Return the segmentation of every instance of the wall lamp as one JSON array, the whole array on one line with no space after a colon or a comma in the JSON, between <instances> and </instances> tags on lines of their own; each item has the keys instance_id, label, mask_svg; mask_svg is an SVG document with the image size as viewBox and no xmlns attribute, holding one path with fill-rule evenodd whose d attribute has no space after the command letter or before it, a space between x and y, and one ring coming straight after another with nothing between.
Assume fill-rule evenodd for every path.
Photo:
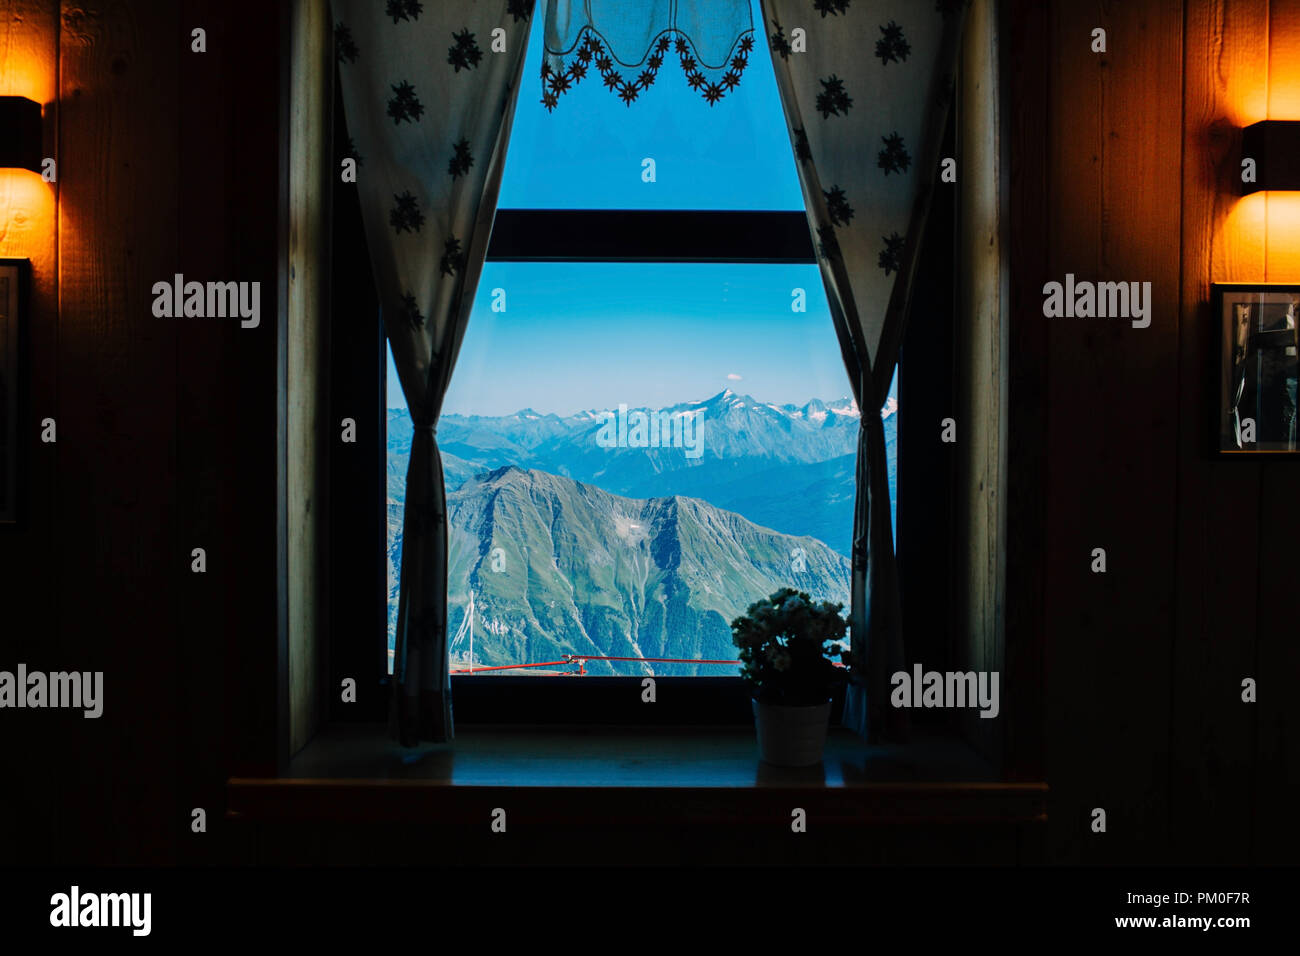
<instances>
[{"instance_id":1,"label":"wall lamp","mask_svg":"<svg viewBox=\"0 0 1300 956\"><path fill-rule=\"evenodd\" d=\"M0 96L0 168L19 168L41 172L42 149L41 104L22 96Z\"/></svg>"},{"instance_id":2,"label":"wall lamp","mask_svg":"<svg viewBox=\"0 0 1300 956\"><path fill-rule=\"evenodd\" d=\"M1265 120L1245 127L1242 136L1242 195L1267 190L1300 190L1300 121ZM1249 165L1253 160L1253 168Z\"/></svg>"}]
</instances>

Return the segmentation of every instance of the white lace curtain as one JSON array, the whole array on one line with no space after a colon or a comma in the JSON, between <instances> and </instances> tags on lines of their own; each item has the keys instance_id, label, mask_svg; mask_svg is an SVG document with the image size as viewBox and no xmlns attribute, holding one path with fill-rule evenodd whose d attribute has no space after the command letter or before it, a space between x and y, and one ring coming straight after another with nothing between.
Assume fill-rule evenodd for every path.
<instances>
[{"instance_id":1,"label":"white lace curtain","mask_svg":"<svg viewBox=\"0 0 1300 956\"><path fill-rule=\"evenodd\" d=\"M564 92L596 73L604 86L631 106L641 91L654 84L665 61L675 61L682 74L666 81L686 83L710 103L717 102L740 83L754 46L750 0L556 0L546 4L542 77L544 106L554 110Z\"/></svg>"}]
</instances>

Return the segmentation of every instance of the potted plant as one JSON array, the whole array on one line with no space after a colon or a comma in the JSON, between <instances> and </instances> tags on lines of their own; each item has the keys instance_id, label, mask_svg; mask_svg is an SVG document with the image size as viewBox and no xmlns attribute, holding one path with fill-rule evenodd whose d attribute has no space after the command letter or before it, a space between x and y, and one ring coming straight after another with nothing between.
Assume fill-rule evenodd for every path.
<instances>
[{"instance_id":1,"label":"potted plant","mask_svg":"<svg viewBox=\"0 0 1300 956\"><path fill-rule=\"evenodd\" d=\"M833 689L847 680L847 670L834 664L835 655L848 665L850 656L842 641L849 622L839 615L844 605L812 601L807 593L785 588L751 605L745 614L732 622L733 641L743 664L742 676L751 689L760 754L765 762L785 766L807 766L821 762L827 730Z\"/></svg>"}]
</instances>

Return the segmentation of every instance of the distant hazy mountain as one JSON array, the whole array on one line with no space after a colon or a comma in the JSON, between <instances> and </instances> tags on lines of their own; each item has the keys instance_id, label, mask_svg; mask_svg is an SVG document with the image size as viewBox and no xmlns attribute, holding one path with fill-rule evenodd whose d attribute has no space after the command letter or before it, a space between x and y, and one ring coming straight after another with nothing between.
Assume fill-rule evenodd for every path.
<instances>
[{"instance_id":1,"label":"distant hazy mountain","mask_svg":"<svg viewBox=\"0 0 1300 956\"><path fill-rule=\"evenodd\" d=\"M735 660L728 623L756 600L788 585L822 599L848 603L850 561L813 538L783 535L696 499L680 496L633 499L561 476L509 466L472 478L448 496L451 563L449 574L449 631L454 635L462 621L470 588L476 601L474 661L482 665L558 660L565 652L611 656ZM593 662L586 669L595 674L694 674L699 666ZM464 639L450 649L460 659L469 651Z\"/></svg>"},{"instance_id":2,"label":"distant hazy mountain","mask_svg":"<svg viewBox=\"0 0 1300 956\"><path fill-rule=\"evenodd\" d=\"M509 416L494 417L445 415L439 423L439 444L445 451L478 465L485 454L509 453L516 461L547 461L565 468L547 468L554 473L631 480L678 469L706 467L707 461L757 459L786 462L809 462L825 460L853 450L859 411L851 398L830 404L815 400L803 406L766 404L727 389L709 399L657 410L660 415L697 417L703 424L704 455L692 461L683 448L606 448L596 443L605 410L589 410L564 418L527 409ZM652 412L644 407L630 412Z\"/></svg>"},{"instance_id":3,"label":"distant hazy mountain","mask_svg":"<svg viewBox=\"0 0 1300 956\"><path fill-rule=\"evenodd\" d=\"M657 411L661 416L698 418L702 436L701 456L692 459L682 447L604 447L598 440L602 427L602 411L592 410L565 417L526 409L506 417L443 415L437 432L448 490L455 490L475 474L513 464L594 484L609 492L635 497L692 496L787 534L812 535L844 555L850 551L859 410L851 397L829 402L814 399L801 406L766 403L726 390L704 401L684 403ZM412 432L406 410L389 409L389 440L391 488L402 481ZM894 446L896 415L885 417L887 445Z\"/></svg>"}]
</instances>

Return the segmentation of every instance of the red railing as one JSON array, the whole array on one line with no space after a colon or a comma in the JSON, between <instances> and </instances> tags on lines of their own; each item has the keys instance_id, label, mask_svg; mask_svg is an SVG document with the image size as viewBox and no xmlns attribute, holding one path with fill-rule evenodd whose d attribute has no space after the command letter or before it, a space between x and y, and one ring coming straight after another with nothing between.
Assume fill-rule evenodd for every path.
<instances>
[{"instance_id":1,"label":"red railing","mask_svg":"<svg viewBox=\"0 0 1300 956\"><path fill-rule=\"evenodd\" d=\"M523 664L480 666L469 668L451 670L450 674L470 674L511 669L550 667L578 664L579 671L566 672L565 676L586 676L585 662L590 660L700 664L729 665L737 666L743 663L738 660L687 659L648 657L632 657L589 655L564 655L562 659L557 661ZM834 667L843 668L847 665L833 660Z\"/></svg>"},{"instance_id":2,"label":"red railing","mask_svg":"<svg viewBox=\"0 0 1300 956\"><path fill-rule=\"evenodd\" d=\"M550 667L578 664L579 670L569 673L565 676L586 676L585 662L593 660L618 661L729 665L741 665L739 660L680 659L649 657L630 657L587 655L564 655L563 659L558 661L524 664L478 666L462 669L452 669L451 674L469 674L510 669Z\"/></svg>"},{"instance_id":3,"label":"red railing","mask_svg":"<svg viewBox=\"0 0 1300 956\"><path fill-rule=\"evenodd\" d=\"M567 665L572 662L565 660L527 664L480 666L463 669L453 669L450 673L457 674L476 673L509 669L530 668Z\"/></svg>"}]
</instances>

